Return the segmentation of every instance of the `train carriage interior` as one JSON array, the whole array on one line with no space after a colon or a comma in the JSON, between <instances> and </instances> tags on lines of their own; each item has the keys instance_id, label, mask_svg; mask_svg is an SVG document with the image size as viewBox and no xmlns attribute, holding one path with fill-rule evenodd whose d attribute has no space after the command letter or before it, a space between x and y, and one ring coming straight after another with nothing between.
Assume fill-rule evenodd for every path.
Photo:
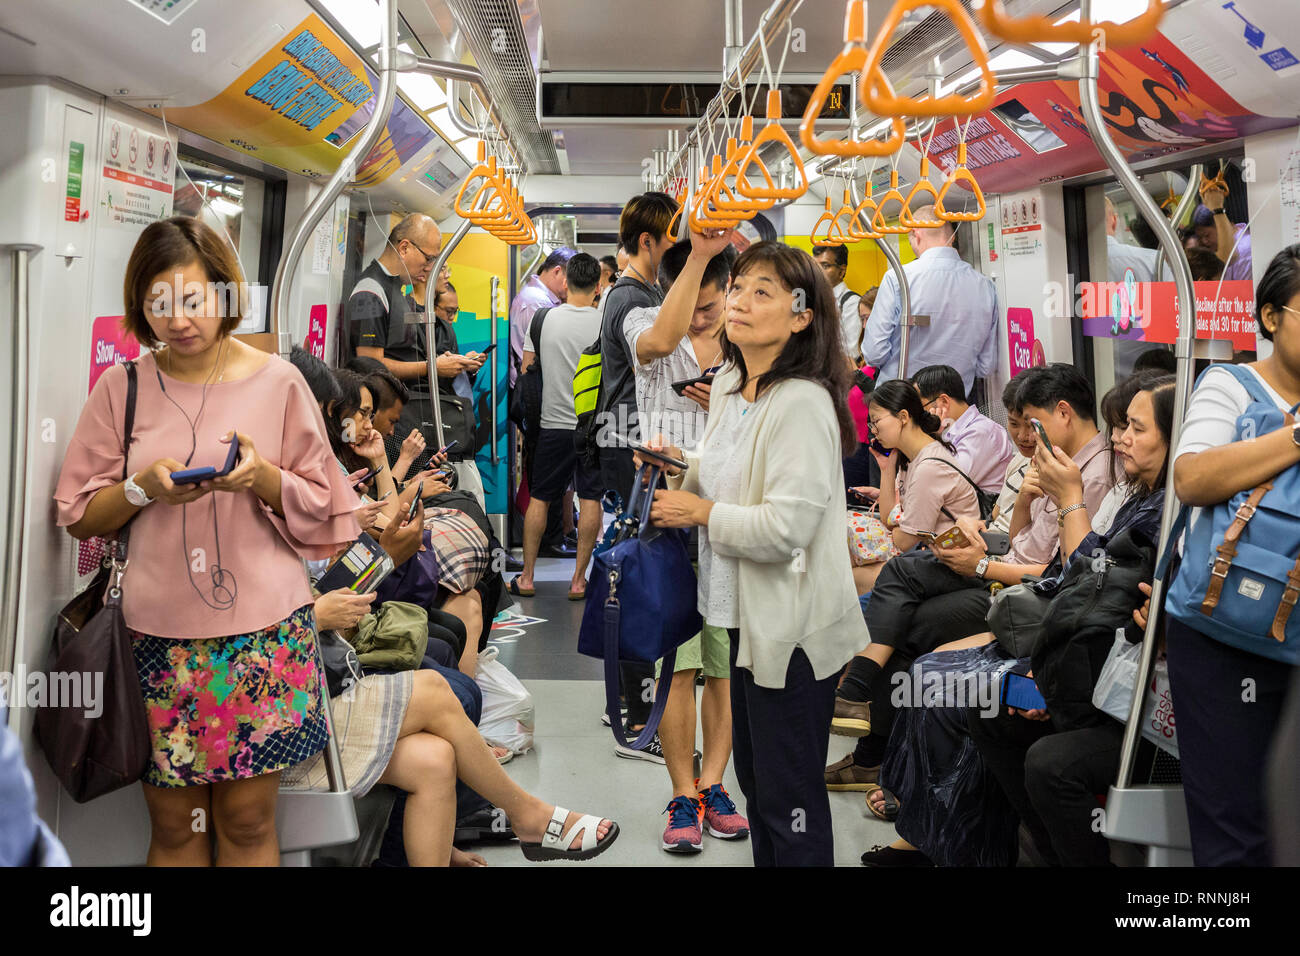
<instances>
[{"instance_id":1,"label":"train carriage interior","mask_svg":"<svg viewBox=\"0 0 1300 956\"><path fill-rule=\"evenodd\" d=\"M176 863L183 852L313 867L524 863L574 854L599 866L904 865L1296 865L1300 638L1285 622L1300 590L1297 555L1251 531L1256 509L1284 540L1300 504L1285 500L1300 453L1272 433L1300 400L1300 350L1285 334L1300 291L1300 29L1291 4L1257 0L9 0L0 6L0 365L4 544L0 644L6 763L44 840L78 867ZM1113 543L1145 527L1142 585L1107 633L1061 664L1046 649L1084 640L1048 614L1033 654L1004 651L1003 594L1067 602L1077 574L1097 574L1094 600L1131 570ZM71 711L122 692L123 666L144 697L150 759L114 785L94 784L97 752L57 766L98 723ZM923 686L916 659L978 653L981 680L1022 676L1040 704L972 709L881 697ZM122 626L116 670L59 678L68 605L108 568L127 595L89 613ZM1226 716L1208 690L1175 733L1171 688L1200 686L1227 653L1272 667L1258 685L1272 718ZM1236 468L1200 407L1211 388L1246 390L1267 432ZM1107 749L1085 784L1040 781L1047 742L1091 734ZM196 261L211 293L217 260L237 266L210 356L186 285ZM260 799L274 826L250 837L226 822L233 793L252 793L255 765L282 776ZM1126 484L1106 525L1090 498L1089 441ZM1075 667L1107 687L1123 663L1128 683L1070 709L1060 684ZM1212 600L1181 613L1202 521ZM266 404L240 421L202 421L203 403L241 391ZM678 655L670 678L625 653L636 629ZM412 729L455 773L410 784ZM302 617L298 595L348 565L344 596ZM639 514L619 515L641 462L664 482ZM941 728L965 757L950 779L924 776ZM138 461L120 451L124 363L130 363ZM414 654L373 667L384 627L405 638L415 604ZM132 288L176 273L175 306L148 311ZM195 839L172 839L165 818L198 792ZM1269 607L1257 634L1218 621L1247 600ZM942 555L947 527L982 559L974 573ZM204 251L149 266L167 231ZM987 421L985 451L962 452L958 419ZM326 695L331 652L363 667ZM602 381L586 415L581 380L593 358ZM1235 749L1206 724L1274 743ZM140 512L123 565L112 536ZM233 427L231 465L205 441ZM628 406L651 450L632 452ZM200 451L163 450L179 427ZM898 598L922 579L944 597ZM782 401L804 424L780 435ZM769 320L771 288L794 305ZM858 451L828 451L845 427ZM1000 582L989 567L1031 566ZM263 362L286 383L264 390ZM1052 784L1074 790L1042 809ZM593 814L567 823L554 805ZM186 486L180 470L214 465Z\"/></svg>"}]
</instances>

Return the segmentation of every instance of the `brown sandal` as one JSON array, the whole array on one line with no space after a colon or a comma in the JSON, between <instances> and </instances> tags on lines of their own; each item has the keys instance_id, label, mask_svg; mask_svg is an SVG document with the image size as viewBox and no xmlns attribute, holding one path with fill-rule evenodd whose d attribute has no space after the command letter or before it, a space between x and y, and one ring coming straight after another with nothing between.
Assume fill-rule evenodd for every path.
<instances>
[{"instance_id":1,"label":"brown sandal","mask_svg":"<svg viewBox=\"0 0 1300 956\"><path fill-rule=\"evenodd\" d=\"M898 800L891 792L885 789L878 784L872 784L866 789L865 796L866 805L870 812L879 819L888 823L892 823L896 821L900 807ZM870 798L878 790L884 795L884 804L883 811L878 811Z\"/></svg>"}]
</instances>

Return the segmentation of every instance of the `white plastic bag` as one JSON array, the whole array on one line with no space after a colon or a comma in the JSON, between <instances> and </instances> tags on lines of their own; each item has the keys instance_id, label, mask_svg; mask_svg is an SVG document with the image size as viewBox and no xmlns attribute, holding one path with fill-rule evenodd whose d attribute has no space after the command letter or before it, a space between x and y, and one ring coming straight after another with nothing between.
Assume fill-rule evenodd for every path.
<instances>
[{"instance_id":1,"label":"white plastic bag","mask_svg":"<svg viewBox=\"0 0 1300 956\"><path fill-rule=\"evenodd\" d=\"M532 697L519 680L497 658L499 653L497 647L488 647L479 654L476 680L482 692L483 700L482 716L479 725L480 734L491 744L508 748L516 754L526 753L533 748L534 720L534 705Z\"/></svg>"},{"instance_id":2,"label":"white plastic bag","mask_svg":"<svg viewBox=\"0 0 1300 956\"><path fill-rule=\"evenodd\" d=\"M1092 701L1095 707L1123 723L1128 720L1142 647L1141 643L1131 643L1125 639L1120 628L1095 686ZM1166 661L1162 658L1155 662L1144 700L1142 730L1143 735L1157 746L1178 757L1175 722Z\"/></svg>"}]
</instances>

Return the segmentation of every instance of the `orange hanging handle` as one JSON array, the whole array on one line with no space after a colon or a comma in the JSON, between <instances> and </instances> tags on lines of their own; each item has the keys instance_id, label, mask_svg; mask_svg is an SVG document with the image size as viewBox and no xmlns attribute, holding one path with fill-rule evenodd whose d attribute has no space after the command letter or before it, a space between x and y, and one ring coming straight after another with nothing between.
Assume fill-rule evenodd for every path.
<instances>
[{"instance_id":1,"label":"orange hanging handle","mask_svg":"<svg viewBox=\"0 0 1300 956\"><path fill-rule=\"evenodd\" d=\"M859 96L870 110L882 116L970 116L987 110L993 103L996 93L996 82L989 64L988 52L983 39L968 15L957 0L898 0L879 29L866 55L859 87ZM896 96L883 71L882 62L893 32L907 12L922 7L934 7L946 14L970 51L973 63L980 71L980 86L968 96L953 95L920 99Z\"/></svg>"},{"instance_id":2,"label":"orange hanging handle","mask_svg":"<svg viewBox=\"0 0 1300 956\"><path fill-rule=\"evenodd\" d=\"M898 187L898 173L895 169L891 171L890 188L878 201L876 211L872 219L872 226L875 232L887 235L901 235L907 233L911 227L907 226L902 223L904 212L910 215L910 210L907 210L906 199L901 193ZM892 201L900 204L899 223L893 226L889 225L885 217L885 207L887 203Z\"/></svg>"},{"instance_id":3,"label":"orange hanging handle","mask_svg":"<svg viewBox=\"0 0 1300 956\"><path fill-rule=\"evenodd\" d=\"M462 184L455 201L455 212L463 218L479 225L478 216L482 213L478 206L480 200L484 200L487 191L485 207L489 205L493 192L498 190L495 156L490 163L486 163L486 143L480 139L477 152L478 162ZM465 196L471 183L482 176L484 181L473 193L469 206L465 207Z\"/></svg>"},{"instance_id":4,"label":"orange hanging handle","mask_svg":"<svg viewBox=\"0 0 1300 956\"><path fill-rule=\"evenodd\" d=\"M849 223L849 235L857 240L883 238L883 234L876 231L872 225L872 217L877 210L877 205L870 195L870 181L867 185L868 195L853 209L853 216Z\"/></svg>"},{"instance_id":5,"label":"orange hanging handle","mask_svg":"<svg viewBox=\"0 0 1300 956\"><path fill-rule=\"evenodd\" d=\"M853 233L855 207L851 200L850 191L846 188L843 192L843 201L841 207L835 212L833 221L834 227L843 238L843 244L849 244L859 242L861 237ZM840 225L843 219L844 224Z\"/></svg>"},{"instance_id":6,"label":"orange hanging handle","mask_svg":"<svg viewBox=\"0 0 1300 956\"><path fill-rule=\"evenodd\" d=\"M1203 177L1199 188L1198 195L1203 196L1206 191L1215 190L1222 192L1225 197L1230 193L1225 178L1225 170L1221 165L1219 171L1213 179L1206 179Z\"/></svg>"},{"instance_id":7,"label":"orange hanging handle","mask_svg":"<svg viewBox=\"0 0 1300 956\"><path fill-rule=\"evenodd\" d=\"M776 200L769 198L755 198L747 196L740 189L740 169L749 159L752 146L747 140L752 139L752 117L747 116L742 119L741 130L742 144L733 152L729 152L728 163L723 167L719 188L715 191L714 205L719 211L746 214L746 218L751 218L759 212L775 205ZM767 187L772 188L776 185L761 158L753 157L764 177Z\"/></svg>"},{"instance_id":8,"label":"orange hanging handle","mask_svg":"<svg viewBox=\"0 0 1300 956\"><path fill-rule=\"evenodd\" d=\"M769 90L766 114L768 122L744 153L738 165L736 177L736 191L739 195L752 200L790 200L799 198L807 191L808 185L806 171L797 147L782 127L780 121L782 114L780 90ZM788 189L778 187L759 157L761 147L768 142L778 142L785 148L794 165L796 185ZM757 163L766 185L757 185L750 180L748 175L751 165Z\"/></svg>"},{"instance_id":9,"label":"orange hanging handle","mask_svg":"<svg viewBox=\"0 0 1300 956\"><path fill-rule=\"evenodd\" d=\"M922 229L937 228L945 224L941 218L918 219L913 212L914 201L918 201L917 209L925 205L935 206L940 195L928 179L929 165L928 156L922 155L918 179L909 192L900 215L900 225Z\"/></svg>"},{"instance_id":10,"label":"orange hanging handle","mask_svg":"<svg viewBox=\"0 0 1300 956\"><path fill-rule=\"evenodd\" d=\"M828 194L825 201L825 210L816 222L810 234L809 238L813 245L844 245L846 241L836 222L837 216L832 210L831 199ZM826 225L826 233L823 237L818 235L818 231L824 224Z\"/></svg>"},{"instance_id":11,"label":"orange hanging handle","mask_svg":"<svg viewBox=\"0 0 1300 956\"><path fill-rule=\"evenodd\" d=\"M981 220L986 214L985 198L976 179L966 166L967 159L966 144L963 142L958 145L958 163L948 175L939 191L935 206L936 216L945 222L973 222ZM969 212L949 212L945 206L945 200L951 188L958 182L964 182L970 187L977 204L976 210Z\"/></svg>"},{"instance_id":12,"label":"orange hanging handle","mask_svg":"<svg viewBox=\"0 0 1300 956\"><path fill-rule=\"evenodd\" d=\"M1046 16L1033 16L1015 19L1006 15L1003 0L985 0L979 12L980 22L987 32L1003 40L1018 43L1056 42L1090 44L1099 32L1107 47L1114 48L1132 46L1145 42L1154 35L1161 21L1164 11L1161 0L1148 0L1148 7L1142 14L1126 23L1079 21L1055 24Z\"/></svg>"},{"instance_id":13,"label":"orange hanging handle","mask_svg":"<svg viewBox=\"0 0 1300 956\"><path fill-rule=\"evenodd\" d=\"M815 135L815 123L837 79L846 74L861 71L866 61L866 0L848 0L846 12L844 34L845 46L829 66L813 92L801 121L799 131L801 143L814 154L846 157L863 156L885 156L894 153L903 145L904 123L901 116L895 116L891 124L891 135L883 142L873 139L859 141L849 140L820 140ZM886 79L884 83L889 92L893 92Z\"/></svg>"}]
</instances>

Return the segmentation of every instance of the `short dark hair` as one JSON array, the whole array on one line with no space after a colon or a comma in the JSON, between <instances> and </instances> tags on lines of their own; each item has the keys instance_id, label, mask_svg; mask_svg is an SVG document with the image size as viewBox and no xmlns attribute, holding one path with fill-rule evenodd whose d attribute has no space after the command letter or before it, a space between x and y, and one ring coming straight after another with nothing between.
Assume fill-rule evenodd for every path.
<instances>
[{"instance_id":1,"label":"short dark hair","mask_svg":"<svg viewBox=\"0 0 1300 956\"><path fill-rule=\"evenodd\" d=\"M1268 304L1280 312L1300 291L1300 243L1285 247L1274 256L1257 286L1256 297L1256 316L1260 334L1272 342L1273 333L1265 328L1262 319L1262 309Z\"/></svg>"},{"instance_id":2,"label":"short dark hair","mask_svg":"<svg viewBox=\"0 0 1300 956\"><path fill-rule=\"evenodd\" d=\"M330 402L337 402L342 396L342 392L333 372L325 362L313 355L301 346L295 345L291 349L289 361L301 374L313 396L322 409Z\"/></svg>"},{"instance_id":3,"label":"short dark hair","mask_svg":"<svg viewBox=\"0 0 1300 956\"><path fill-rule=\"evenodd\" d=\"M568 286L575 291L584 293L594 290L599 283L601 271L599 261L589 254L580 252L573 255L568 261L566 267L566 274Z\"/></svg>"},{"instance_id":4,"label":"short dark hair","mask_svg":"<svg viewBox=\"0 0 1300 956\"><path fill-rule=\"evenodd\" d=\"M382 362L374 358L363 356L356 356L346 362L344 368L362 375L375 401L375 411L391 408L395 403L400 402L404 405L409 401L409 389L387 369Z\"/></svg>"},{"instance_id":5,"label":"short dark hair","mask_svg":"<svg viewBox=\"0 0 1300 956\"><path fill-rule=\"evenodd\" d=\"M813 254L814 258L825 253L830 253L834 256L835 264L846 269L848 265L848 252L846 246L842 245L818 245L813 247Z\"/></svg>"},{"instance_id":6,"label":"short dark hair","mask_svg":"<svg viewBox=\"0 0 1300 956\"><path fill-rule=\"evenodd\" d=\"M183 215L151 223L142 231L131 252L125 272L123 328L146 347L153 348L159 344L145 315L145 300L155 276L198 263L207 275L208 283L227 293L217 297L223 314L220 329L220 337L230 335L241 322L248 305L246 288L238 259L228 241L210 226L198 219ZM183 289L175 289L170 292L176 306L182 299Z\"/></svg>"},{"instance_id":7,"label":"short dark hair","mask_svg":"<svg viewBox=\"0 0 1300 956\"><path fill-rule=\"evenodd\" d=\"M599 258L601 266L609 268L613 274L617 274L618 270L617 260L614 256L606 255Z\"/></svg>"},{"instance_id":8,"label":"short dark hair","mask_svg":"<svg viewBox=\"0 0 1300 956\"><path fill-rule=\"evenodd\" d=\"M1159 347L1155 347L1146 350L1137 357L1133 369L1134 373L1146 370L1157 370L1164 374L1174 374L1176 370L1176 357L1173 351Z\"/></svg>"},{"instance_id":9,"label":"short dark hair","mask_svg":"<svg viewBox=\"0 0 1300 956\"><path fill-rule=\"evenodd\" d=\"M1005 410L1012 412L1016 412L1017 407L1016 402L1019 388L1022 383L1023 371L1011 379L1004 387L1001 396L1001 401Z\"/></svg>"},{"instance_id":10,"label":"short dark hair","mask_svg":"<svg viewBox=\"0 0 1300 956\"><path fill-rule=\"evenodd\" d=\"M910 379L924 401L928 402L943 393L966 404L967 398L963 380L959 372L947 365L933 365L922 368Z\"/></svg>"},{"instance_id":11,"label":"short dark hair","mask_svg":"<svg viewBox=\"0 0 1300 956\"><path fill-rule=\"evenodd\" d=\"M1075 366L1064 363L1053 363L1048 365L1035 367L1026 370L1016 378L1024 377L1016 396L1015 411L1021 414L1027 405L1043 409L1051 409L1064 400L1079 418L1096 423L1095 403L1096 398L1094 389L1086 377Z\"/></svg>"},{"instance_id":12,"label":"short dark hair","mask_svg":"<svg viewBox=\"0 0 1300 956\"><path fill-rule=\"evenodd\" d=\"M1224 264L1217 254L1201 246L1192 246L1184 250L1192 275L1193 281L1215 281L1222 277Z\"/></svg>"},{"instance_id":13,"label":"short dark hair","mask_svg":"<svg viewBox=\"0 0 1300 956\"><path fill-rule=\"evenodd\" d=\"M538 273L544 272L559 266L565 266L573 256L577 254L576 250L568 246L555 249L549 254L538 269Z\"/></svg>"},{"instance_id":14,"label":"short dark hair","mask_svg":"<svg viewBox=\"0 0 1300 956\"><path fill-rule=\"evenodd\" d=\"M629 255L636 255L639 250L639 237L648 232L656 242L664 237L678 208L678 203L666 193L653 191L635 196L625 205L620 215L619 232L620 243Z\"/></svg>"},{"instance_id":15,"label":"short dark hair","mask_svg":"<svg viewBox=\"0 0 1300 956\"><path fill-rule=\"evenodd\" d=\"M1141 247L1149 249L1159 249L1159 241L1154 231L1144 218L1138 217L1128 221L1128 230Z\"/></svg>"},{"instance_id":16,"label":"short dark hair","mask_svg":"<svg viewBox=\"0 0 1300 956\"><path fill-rule=\"evenodd\" d=\"M721 290L726 290L732 268L738 254L734 247L729 245L709 260L701 280L701 289L714 284ZM666 251L660 265L660 283L665 289L671 286L683 270L691 252L691 241L686 239L676 243Z\"/></svg>"},{"instance_id":17,"label":"short dark hair","mask_svg":"<svg viewBox=\"0 0 1300 956\"><path fill-rule=\"evenodd\" d=\"M333 372L340 394L334 405L324 417L327 436L335 456L351 471L366 465L343 437L342 421L355 415L361 406L361 387L370 388L361 374L345 369L338 369Z\"/></svg>"}]
</instances>

